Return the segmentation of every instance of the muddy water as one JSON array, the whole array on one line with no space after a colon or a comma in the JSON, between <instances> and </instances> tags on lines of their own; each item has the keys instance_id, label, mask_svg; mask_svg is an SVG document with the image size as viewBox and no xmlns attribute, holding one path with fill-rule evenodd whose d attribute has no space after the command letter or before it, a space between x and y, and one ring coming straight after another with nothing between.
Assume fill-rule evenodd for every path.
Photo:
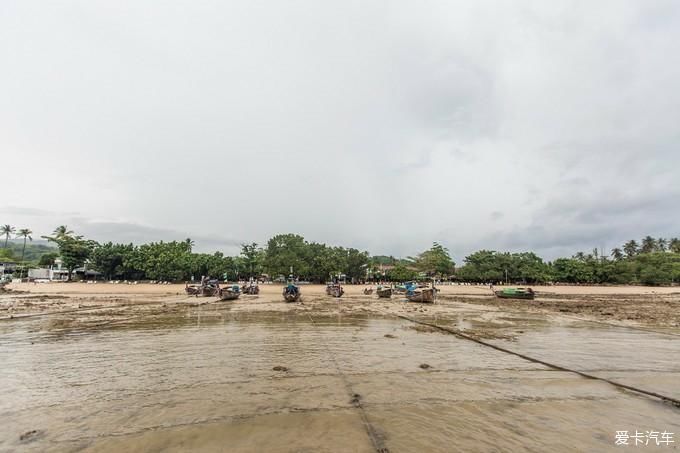
<instances>
[{"instance_id":1,"label":"muddy water","mask_svg":"<svg viewBox=\"0 0 680 453\"><path fill-rule=\"evenodd\" d=\"M390 451L599 451L614 450L615 430L653 429L680 432L680 410L570 373L558 372L450 335L414 329L412 324L398 318L253 314L237 316L207 307L151 319L135 318L95 328L79 319L53 317L0 324L0 449L4 451L368 451L384 448ZM558 325L544 318L523 321L523 332L501 322L498 330L512 330L513 340L493 340L556 361L601 373L647 373L637 378L653 386L677 391L678 337L670 341L632 331L613 331L590 325ZM468 315L442 322L473 328Z\"/></svg>"}]
</instances>

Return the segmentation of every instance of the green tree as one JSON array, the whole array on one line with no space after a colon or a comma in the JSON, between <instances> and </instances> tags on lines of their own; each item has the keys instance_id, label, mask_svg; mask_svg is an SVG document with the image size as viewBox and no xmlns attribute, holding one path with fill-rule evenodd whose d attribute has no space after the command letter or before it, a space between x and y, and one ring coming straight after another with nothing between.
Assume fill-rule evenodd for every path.
<instances>
[{"instance_id":1,"label":"green tree","mask_svg":"<svg viewBox=\"0 0 680 453\"><path fill-rule=\"evenodd\" d=\"M43 238L57 245L61 259L68 272L67 280L71 282L73 270L78 267L84 264L97 244L96 241L86 240L81 236L76 236L69 234L61 234L55 233L55 236L43 236ZM54 231L60 231L59 227Z\"/></svg>"},{"instance_id":2,"label":"green tree","mask_svg":"<svg viewBox=\"0 0 680 453\"><path fill-rule=\"evenodd\" d=\"M676 237L675 238L671 238L669 242L669 250L674 253L679 253L680 255L680 239Z\"/></svg>"},{"instance_id":3,"label":"green tree","mask_svg":"<svg viewBox=\"0 0 680 453\"><path fill-rule=\"evenodd\" d=\"M416 266L420 271L431 277L437 276L446 277L454 273L455 264L451 258L447 249L435 241L430 249L419 254L415 260Z\"/></svg>"},{"instance_id":4,"label":"green tree","mask_svg":"<svg viewBox=\"0 0 680 453\"><path fill-rule=\"evenodd\" d=\"M626 242L623 247L623 250L627 257L630 258L634 257L639 251L639 247L637 241L633 240L629 240L631 241Z\"/></svg>"},{"instance_id":5,"label":"green tree","mask_svg":"<svg viewBox=\"0 0 680 453\"><path fill-rule=\"evenodd\" d=\"M415 280L417 276L417 271L414 269L399 261L387 274L388 278L392 281L401 282Z\"/></svg>"},{"instance_id":6,"label":"green tree","mask_svg":"<svg viewBox=\"0 0 680 453\"><path fill-rule=\"evenodd\" d=\"M59 225L53 232L54 236L57 237L69 236L73 235L74 231L67 229L69 228L65 225Z\"/></svg>"},{"instance_id":7,"label":"green tree","mask_svg":"<svg viewBox=\"0 0 680 453\"><path fill-rule=\"evenodd\" d=\"M50 266L54 265L56 259L58 258L59 254L55 252L50 252L52 253L47 253L42 255L39 260L38 265L43 266Z\"/></svg>"},{"instance_id":8,"label":"green tree","mask_svg":"<svg viewBox=\"0 0 680 453\"><path fill-rule=\"evenodd\" d=\"M133 244L116 244L109 242L104 244L98 244L93 248L89 259L94 269L102 273L106 278L110 280L118 277L127 278L129 274L134 273L135 269L126 266L135 251Z\"/></svg>"},{"instance_id":9,"label":"green tree","mask_svg":"<svg viewBox=\"0 0 680 453\"><path fill-rule=\"evenodd\" d=\"M367 268L369 261L369 256L368 252L363 252L353 248L347 249L345 274L353 281L355 281L365 277Z\"/></svg>"},{"instance_id":10,"label":"green tree","mask_svg":"<svg viewBox=\"0 0 680 453\"><path fill-rule=\"evenodd\" d=\"M29 229L25 228L27 229L20 229L18 233L17 232L17 237L23 237L23 241L22 254L21 261L23 265L25 255L26 245L27 240L33 241L32 240L32 236L31 236L33 232Z\"/></svg>"},{"instance_id":11,"label":"green tree","mask_svg":"<svg viewBox=\"0 0 680 453\"><path fill-rule=\"evenodd\" d=\"M622 260L624 256L622 250L618 247L611 250L612 256L614 259L614 260L618 261Z\"/></svg>"},{"instance_id":12,"label":"green tree","mask_svg":"<svg viewBox=\"0 0 680 453\"><path fill-rule=\"evenodd\" d=\"M288 275L291 267L296 275L303 276L307 275L310 269L307 260L307 244L302 236L294 234L280 234L273 237L268 241L265 256L265 266L269 274L273 276Z\"/></svg>"},{"instance_id":13,"label":"green tree","mask_svg":"<svg viewBox=\"0 0 680 453\"><path fill-rule=\"evenodd\" d=\"M16 262L13 252L11 249L3 248L4 249L0 249L0 262L9 262L13 263Z\"/></svg>"},{"instance_id":14,"label":"green tree","mask_svg":"<svg viewBox=\"0 0 680 453\"><path fill-rule=\"evenodd\" d=\"M4 248L7 248L8 241L10 236L11 235L15 233L15 227L12 226L8 224L0 226L0 235L5 235Z\"/></svg>"},{"instance_id":15,"label":"green tree","mask_svg":"<svg viewBox=\"0 0 680 453\"><path fill-rule=\"evenodd\" d=\"M662 237L658 238L656 242L657 242L656 247L658 251L663 252L667 251L668 247L668 240Z\"/></svg>"},{"instance_id":16,"label":"green tree","mask_svg":"<svg viewBox=\"0 0 680 453\"><path fill-rule=\"evenodd\" d=\"M249 278L258 276L261 272L261 266L263 255L262 250L259 248L257 243L253 242L253 243L241 245L241 260L244 267L244 273Z\"/></svg>"},{"instance_id":17,"label":"green tree","mask_svg":"<svg viewBox=\"0 0 680 453\"><path fill-rule=\"evenodd\" d=\"M642 239L640 251L642 253L651 253L657 250L657 241L652 237L649 235Z\"/></svg>"}]
</instances>

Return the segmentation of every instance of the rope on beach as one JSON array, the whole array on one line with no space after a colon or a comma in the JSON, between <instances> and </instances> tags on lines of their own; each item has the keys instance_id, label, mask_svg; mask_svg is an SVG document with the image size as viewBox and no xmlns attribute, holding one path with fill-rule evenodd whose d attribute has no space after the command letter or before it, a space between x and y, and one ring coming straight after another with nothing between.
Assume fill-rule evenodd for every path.
<instances>
[{"instance_id":1,"label":"rope on beach","mask_svg":"<svg viewBox=\"0 0 680 453\"><path fill-rule=\"evenodd\" d=\"M323 344L337 371L337 375L341 378L350 397L352 405L358 410L367 434L374 448L377 453L389 453L388 449L378 435L375 429L368 419L367 415L361 401L361 397L359 394L355 393L345 374L341 370L339 365L334 355L331 351L327 341L323 340ZM307 313L307 315L314 326L319 327L311 315L312 314Z\"/></svg>"},{"instance_id":2,"label":"rope on beach","mask_svg":"<svg viewBox=\"0 0 680 453\"><path fill-rule=\"evenodd\" d=\"M441 326L423 321L417 320L401 314L393 314L382 310L378 310L388 315L392 315L411 322L433 328L496 350L508 354L513 355L533 363L537 363L558 371L574 373L588 379L605 382L616 387L660 399L662 402L670 404L680 409L680 399L657 393L621 383L580 371L568 368L514 351L488 342L467 334L457 329Z\"/></svg>"}]
</instances>

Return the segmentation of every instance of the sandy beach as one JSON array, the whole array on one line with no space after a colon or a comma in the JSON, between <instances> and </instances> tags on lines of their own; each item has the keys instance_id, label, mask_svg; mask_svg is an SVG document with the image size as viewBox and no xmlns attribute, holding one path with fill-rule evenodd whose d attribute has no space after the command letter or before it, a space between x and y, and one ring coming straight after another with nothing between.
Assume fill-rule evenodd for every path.
<instances>
[{"instance_id":1,"label":"sandy beach","mask_svg":"<svg viewBox=\"0 0 680 453\"><path fill-rule=\"evenodd\" d=\"M535 286L536 300L530 301L495 298L488 286L444 285L440 288L438 304L424 306L428 313L446 314L451 302L471 304L499 309L577 315L583 318L629 325L680 327L680 287L612 286ZM0 294L0 319L42 315L54 312L80 310L91 308L121 308L135 312L163 308L171 310L184 306L218 303L216 298L186 296L183 285L84 283L24 283L8 285L9 291ZM371 285L344 285L345 295L339 300L325 296L325 285L301 285L303 297L301 304L285 304L281 296L282 286L275 284L262 284L258 296L243 296L229 305L232 312L253 312L313 310L325 313L362 311L380 314L386 311L394 313L413 309L404 303L405 299L396 295L387 303L374 295L364 295L363 290Z\"/></svg>"}]
</instances>

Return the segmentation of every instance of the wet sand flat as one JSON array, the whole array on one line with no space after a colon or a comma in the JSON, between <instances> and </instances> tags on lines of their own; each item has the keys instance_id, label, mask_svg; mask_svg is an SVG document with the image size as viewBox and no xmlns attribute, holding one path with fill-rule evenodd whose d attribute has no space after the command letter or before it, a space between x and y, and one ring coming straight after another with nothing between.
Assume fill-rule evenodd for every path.
<instances>
[{"instance_id":1,"label":"wet sand flat","mask_svg":"<svg viewBox=\"0 0 680 453\"><path fill-rule=\"evenodd\" d=\"M635 325L649 330L578 319L549 311L499 307L444 298L436 305L407 304L398 298L386 301L362 295L359 287L349 287L341 300L323 296L323 287L304 287L302 304L286 304L279 300L281 287L264 287L261 295L228 302L185 297L174 288L144 288L138 292L126 285L123 294L109 289L120 285L74 285L69 293L48 293L77 299L76 312L50 305L55 299L46 298L39 309L0 323L0 415L0 450L5 451L564 451L613 451L616 430L656 430L680 433L680 409L655 399L536 363L394 316L399 315L455 329L516 352L582 371L677 397L680 379L680 332L668 326ZM36 285L27 292L12 297L47 295L51 285Z\"/></svg>"}]
</instances>

